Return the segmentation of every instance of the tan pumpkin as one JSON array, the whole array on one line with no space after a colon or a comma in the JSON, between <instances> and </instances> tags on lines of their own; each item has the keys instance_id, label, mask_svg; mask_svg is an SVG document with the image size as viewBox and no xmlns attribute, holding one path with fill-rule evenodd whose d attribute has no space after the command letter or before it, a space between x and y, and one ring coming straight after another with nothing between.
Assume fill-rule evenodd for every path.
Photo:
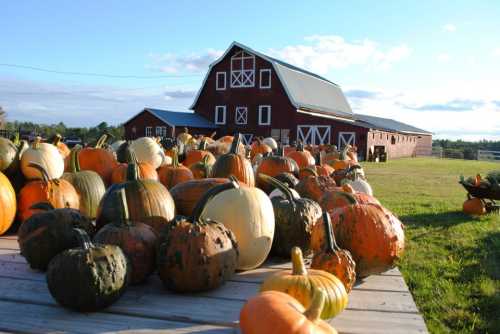
<instances>
[{"instance_id":1,"label":"tan pumpkin","mask_svg":"<svg viewBox=\"0 0 500 334\"><path fill-rule=\"evenodd\" d=\"M346 290L342 282L335 276L325 271L313 269L307 270L305 266L300 248L296 247L292 249L291 259L292 257L292 270L285 270L272 274L261 285L260 292L272 290L284 292L295 298L306 308L310 307L314 296L315 287L323 289L326 295L326 304L321 315L321 319L328 319L337 315L345 309L348 302L348 298Z\"/></svg>"},{"instance_id":2,"label":"tan pumpkin","mask_svg":"<svg viewBox=\"0 0 500 334\"><path fill-rule=\"evenodd\" d=\"M154 138L146 137L142 137L135 140L130 144L130 148L135 152L138 162L145 162L150 164L156 169L163 165L167 165L171 163L171 159L165 156L165 154L161 147Z\"/></svg>"},{"instance_id":3,"label":"tan pumpkin","mask_svg":"<svg viewBox=\"0 0 500 334\"><path fill-rule=\"evenodd\" d=\"M30 148L26 149L22 155L21 160L21 169L26 179L32 180L36 179L40 180L44 177L37 168L30 167L30 163L35 163L41 166L45 171L50 179L57 179L61 177L64 171L64 160L58 150L54 145L47 143L42 143L40 137L37 137Z\"/></svg>"},{"instance_id":4,"label":"tan pumpkin","mask_svg":"<svg viewBox=\"0 0 500 334\"><path fill-rule=\"evenodd\" d=\"M275 228L275 218L272 204L269 198L262 190L252 187L240 187L237 189L230 189L218 194L210 201L206 205L202 215L203 219L211 219L220 222L230 229L235 235L238 242L240 253L238 268L240 270L247 270L255 268L261 265L266 259L271 249Z\"/></svg>"},{"instance_id":5,"label":"tan pumpkin","mask_svg":"<svg viewBox=\"0 0 500 334\"><path fill-rule=\"evenodd\" d=\"M306 309L294 298L289 295L279 291L266 291L248 300L243 307L240 313L240 327L243 334L262 334L266 333L273 334L337 334L337 331L326 322L319 317L323 310L326 298L324 292L320 289L315 289L311 305Z\"/></svg>"}]
</instances>

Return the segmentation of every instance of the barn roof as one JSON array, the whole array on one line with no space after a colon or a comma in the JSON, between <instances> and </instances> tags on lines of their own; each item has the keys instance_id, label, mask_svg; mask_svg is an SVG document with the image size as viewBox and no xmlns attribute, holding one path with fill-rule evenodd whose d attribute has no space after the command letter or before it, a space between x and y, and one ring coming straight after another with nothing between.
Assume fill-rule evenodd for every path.
<instances>
[{"instance_id":1,"label":"barn roof","mask_svg":"<svg viewBox=\"0 0 500 334\"><path fill-rule=\"evenodd\" d=\"M167 124L171 126L181 126L197 128L217 129L218 127L214 124L205 118L197 114L190 112L171 111L152 108L146 107L141 112L145 111L150 113ZM136 117L139 113L130 119L125 123L129 122Z\"/></svg>"},{"instance_id":2,"label":"barn roof","mask_svg":"<svg viewBox=\"0 0 500 334\"><path fill-rule=\"evenodd\" d=\"M303 109L312 110L347 118L352 118L353 113L340 87L336 84L318 75L287 63L268 56L237 42L233 42L223 55L213 63L211 64L200 89L190 109L193 109L205 85L209 74L214 66L224 59L231 49L236 46L246 51L264 59L271 63L287 94L290 101L297 109Z\"/></svg>"},{"instance_id":3,"label":"barn roof","mask_svg":"<svg viewBox=\"0 0 500 334\"><path fill-rule=\"evenodd\" d=\"M372 128L389 131L403 133L405 133L431 135L432 133L428 131L420 129L410 125L392 119L384 118L374 116L359 114L353 114L356 121L354 125L359 125Z\"/></svg>"}]
</instances>

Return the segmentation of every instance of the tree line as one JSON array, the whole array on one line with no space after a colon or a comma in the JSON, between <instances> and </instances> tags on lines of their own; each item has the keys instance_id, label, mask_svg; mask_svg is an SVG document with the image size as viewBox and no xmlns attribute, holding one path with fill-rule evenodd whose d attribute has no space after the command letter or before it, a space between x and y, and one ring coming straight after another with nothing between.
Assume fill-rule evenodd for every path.
<instances>
[{"instance_id":1,"label":"tree line","mask_svg":"<svg viewBox=\"0 0 500 334\"><path fill-rule=\"evenodd\" d=\"M443 156L452 158L476 160L477 158L477 151L481 150L500 151L500 141L493 141L483 140L476 142L470 142L461 140L435 139L433 142L433 148L442 148Z\"/></svg>"},{"instance_id":2,"label":"tree line","mask_svg":"<svg viewBox=\"0 0 500 334\"><path fill-rule=\"evenodd\" d=\"M63 138L74 137L80 138L85 143L91 144L95 143L102 134L106 133L111 135L116 139L120 139L124 137L124 129L122 125L114 126L110 125L105 122L102 122L95 126L91 127L68 127L62 122L55 124L38 124L30 122L11 121L13 122L6 122L5 126L5 130L12 134L18 132L22 135L36 135L46 139L52 138L56 134L60 134Z\"/></svg>"}]
</instances>

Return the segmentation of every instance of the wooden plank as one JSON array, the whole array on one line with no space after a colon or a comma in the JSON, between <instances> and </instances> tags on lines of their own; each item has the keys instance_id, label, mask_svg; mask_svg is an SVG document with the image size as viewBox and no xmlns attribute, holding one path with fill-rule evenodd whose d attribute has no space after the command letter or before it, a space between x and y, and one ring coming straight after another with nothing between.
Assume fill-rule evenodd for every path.
<instances>
[{"instance_id":1,"label":"wooden plank","mask_svg":"<svg viewBox=\"0 0 500 334\"><path fill-rule=\"evenodd\" d=\"M421 315L417 314L397 313L388 313L369 311L357 311L347 310L329 321L338 332L344 334L385 334L389 333L400 334L406 334L427 333L427 329L424 321Z\"/></svg>"},{"instance_id":2,"label":"wooden plank","mask_svg":"<svg viewBox=\"0 0 500 334\"><path fill-rule=\"evenodd\" d=\"M17 240L17 236L16 238L5 238L5 237L0 239L0 248L5 249L12 249L17 250L19 249L19 245Z\"/></svg>"},{"instance_id":3,"label":"wooden plank","mask_svg":"<svg viewBox=\"0 0 500 334\"><path fill-rule=\"evenodd\" d=\"M88 314L69 311L59 307L41 305L17 303L4 301L0 301L0 330L13 332L34 333L61 332L75 333L130 332L128 333L139 332L143 333L164 332L180 334L181 333L235 333L235 329L226 327L194 324L161 320L126 316L106 313L96 313Z\"/></svg>"}]
</instances>

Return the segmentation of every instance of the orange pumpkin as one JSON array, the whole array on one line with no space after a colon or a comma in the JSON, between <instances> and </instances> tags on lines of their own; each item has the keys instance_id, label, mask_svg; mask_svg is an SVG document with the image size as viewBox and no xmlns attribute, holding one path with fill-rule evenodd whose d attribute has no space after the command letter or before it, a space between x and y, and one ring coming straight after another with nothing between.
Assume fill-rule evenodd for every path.
<instances>
[{"instance_id":1,"label":"orange pumpkin","mask_svg":"<svg viewBox=\"0 0 500 334\"><path fill-rule=\"evenodd\" d=\"M339 247L336 242L329 214L326 212L323 213L323 224L327 242L320 251L315 252L311 263L311 268L323 270L328 272L334 275L342 281L348 293L351 291L356 279L355 269L356 265L350 252Z\"/></svg>"},{"instance_id":2,"label":"orange pumpkin","mask_svg":"<svg viewBox=\"0 0 500 334\"><path fill-rule=\"evenodd\" d=\"M108 136L105 133L98 141L95 147L87 147L82 149L79 154L79 161L81 170L90 170L94 171L101 176L106 185L111 185L111 177L113 170L116 166L117 162L112 152L104 148ZM66 159L66 171L69 171L70 161L69 156Z\"/></svg>"},{"instance_id":3,"label":"orange pumpkin","mask_svg":"<svg viewBox=\"0 0 500 334\"><path fill-rule=\"evenodd\" d=\"M27 183L20 191L18 200L19 208L18 212L20 221L24 221L30 217L36 212L30 208L35 204L41 202L48 202L55 208L67 208L80 209L79 197L74 187L67 181L63 179L50 179L46 171L39 164L30 164L29 166L36 169L42 174L43 178L42 180L35 180Z\"/></svg>"},{"instance_id":4,"label":"orange pumpkin","mask_svg":"<svg viewBox=\"0 0 500 334\"><path fill-rule=\"evenodd\" d=\"M316 166L312 165L313 166L308 166L300 169L298 175L299 180L301 180L309 176L318 176L318 174L316 170Z\"/></svg>"},{"instance_id":5,"label":"orange pumpkin","mask_svg":"<svg viewBox=\"0 0 500 334\"><path fill-rule=\"evenodd\" d=\"M196 179L200 179L207 178L210 174L213 164L209 163L210 158L207 154L202 160L195 163L190 166L189 168L193 174L194 178Z\"/></svg>"},{"instance_id":6,"label":"orange pumpkin","mask_svg":"<svg viewBox=\"0 0 500 334\"><path fill-rule=\"evenodd\" d=\"M252 159L256 156L254 155L260 154L264 155L270 153L272 153L272 149L268 145L264 144L261 138L255 138L257 139L253 142L251 146L250 157Z\"/></svg>"},{"instance_id":7,"label":"orange pumpkin","mask_svg":"<svg viewBox=\"0 0 500 334\"><path fill-rule=\"evenodd\" d=\"M311 199L318 202L323 194L328 191L340 190L341 188L337 186L335 182L332 178L325 176L307 176L300 180L299 182L295 187L298 193L303 197Z\"/></svg>"},{"instance_id":8,"label":"orange pumpkin","mask_svg":"<svg viewBox=\"0 0 500 334\"><path fill-rule=\"evenodd\" d=\"M395 261L401 257L404 250L404 234L401 223L391 218L381 206L374 204L356 204L339 208L333 211L332 216L332 221L337 222L334 226L334 231L340 247L347 249L351 252L356 264L356 271L359 277L364 277L383 272L391 268L395 265Z\"/></svg>"},{"instance_id":9,"label":"orange pumpkin","mask_svg":"<svg viewBox=\"0 0 500 334\"><path fill-rule=\"evenodd\" d=\"M359 203L358 202L354 194L340 190L334 190L332 191L326 191L320 198L318 202L323 210L324 211L330 211L340 207L351 205Z\"/></svg>"},{"instance_id":10,"label":"orange pumpkin","mask_svg":"<svg viewBox=\"0 0 500 334\"><path fill-rule=\"evenodd\" d=\"M214 156L211 152L207 151L207 143L205 139L203 139L200 143L198 149L188 151L183 162L184 166L190 167L194 164L198 162L203 160L206 156L207 158L207 163L211 165L213 165L214 164L216 160Z\"/></svg>"},{"instance_id":11,"label":"orange pumpkin","mask_svg":"<svg viewBox=\"0 0 500 334\"><path fill-rule=\"evenodd\" d=\"M178 154L177 149L174 149L174 153L172 165L161 166L158 170L159 181L169 190L177 184L188 181L194 179L193 174L190 169L179 163Z\"/></svg>"},{"instance_id":12,"label":"orange pumpkin","mask_svg":"<svg viewBox=\"0 0 500 334\"><path fill-rule=\"evenodd\" d=\"M337 334L337 331L326 322L319 318L325 303L325 295L323 291L315 288L313 300L307 310L294 298L285 293L278 291L266 291L248 300L243 307L240 313L240 327L243 334L263 334L267 333L280 334Z\"/></svg>"},{"instance_id":13,"label":"orange pumpkin","mask_svg":"<svg viewBox=\"0 0 500 334\"><path fill-rule=\"evenodd\" d=\"M241 138L240 134L237 134L234 139L231 146L230 152L219 157L213 166L210 177L214 178L223 177L227 178L232 175L238 180L253 188L255 185L255 179L253 169L250 161L243 156L237 153L237 151L240 145Z\"/></svg>"},{"instance_id":14,"label":"orange pumpkin","mask_svg":"<svg viewBox=\"0 0 500 334\"><path fill-rule=\"evenodd\" d=\"M484 201L478 198L470 198L463 203L463 212L470 215L482 215L486 213L486 208L484 202Z\"/></svg>"},{"instance_id":15,"label":"orange pumpkin","mask_svg":"<svg viewBox=\"0 0 500 334\"><path fill-rule=\"evenodd\" d=\"M295 151L292 151L286 155L294 160L295 160L299 168L303 168L315 164L315 160L311 153L306 150L305 151L302 142L301 144L300 142Z\"/></svg>"},{"instance_id":16,"label":"orange pumpkin","mask_svg":"<svg viewBox=\"0 0 500 334\"><path fill-rule=\"evenodd\" d=\"M257 168L256 175L263 174L273 177L277 176L283 173L289 173L293 175L297 174L299 169L295 161L288 157L283 156L283 150L284 149L280 148L277 155L270 155L263 158ZM257 186L263 190L267 192L271 191L273 189L267 183L262 181L261 179L257 178Z\"/></svg>"},{"instance_id":17,"label":"orange pumpkin","mask_svg":"<svg viewBox=\"0 0 500 334\"><path fill-rule=\"evenodd\" d=\"M137 164L139 176L139 179L145 179L158 180L158 174L156 170L153 166L146 162L138 162L133 150L129 147L127 150L127 163L123 163L119 164L113 169L111 177L111 183L114 184L126 182L127 178L128 163L133 163Z\"/></svg>"},{"instance_id":18,"label":"orange pumpkin","mask_svg":"<svg viewBox=\"0 0 500 334\"><path fill-rule=\"evenodd\" d=\"M0 171L0 236L4 233L9 229L13 222L16 215L16 195L14 190L10 182L6 176Z\"/></svg>"}]
</instances>

